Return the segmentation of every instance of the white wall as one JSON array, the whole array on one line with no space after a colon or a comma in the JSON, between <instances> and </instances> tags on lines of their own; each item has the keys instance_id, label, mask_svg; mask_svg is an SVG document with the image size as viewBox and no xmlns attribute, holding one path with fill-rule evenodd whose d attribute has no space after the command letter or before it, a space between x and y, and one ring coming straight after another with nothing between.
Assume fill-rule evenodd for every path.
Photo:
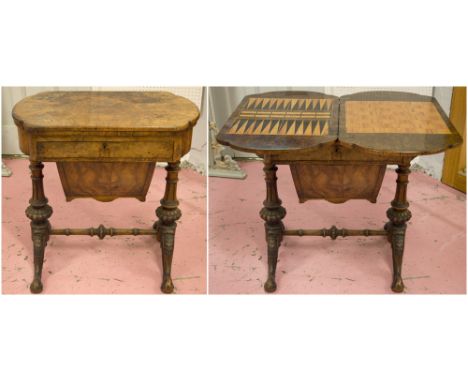
<instances>
[{"instance_id":1,"label":"white wall","mask_svg":"<svg viewBox=\"0 0 468 382\"><path fill-rule=\"evenodd\" d=\"M358 92L384 90L410 92L435 97L441 105L447 115L449 115L452 87L209 87L210 106L214 111L210 112L210 117L220 129L222 127L230 115L241 101L243 97L249 94L280 90L298 90L315 91L337 96L341 96ZM421 167L423 171L439 180L441 179L444 156L444 153L417 157L413 162ZM236 157L252 157L253 154L241 152L230 149L228 150Z\"/></svg>"},{"instance_id":2,"label":"white wall","mask_svg":"<svg viewBox=\"0 0 468 382\"><path fill-rule=\"evenodd\" d=\"M198 171L205 175L207 170L207 150L208 146L207 141L207 127L208 121L207 114L207 95L206 88L204 88L201 99L200 117L193 131L191 151L183 158L193 165Z\"/></svg>"},{"instance_id":3,"label":"white wall","mask_svg":"<svg viewBox=\"0 0 468 382\"><path fill-rule=\"evenodd\" d=\"M183 161L187 161L199 171L205 174L206 164L206 154L207 147L206 140L207 134L206 129L207 119L206 102L204 102L206 89L201 87L172 87L174 88L162 87L115 88L91 87L2 87L2 154L22 154L19 148L17 132L11 113L14 105L23 98L43 91L56 90L89 90L93 91L102 90L138 90L142 91L155 90L166 90L185 97L189 99L193 102L200 108L201 114L200 118L193 130L192 145L191 151L187 155L183 157Z\"/></svg>"}]
</instances>

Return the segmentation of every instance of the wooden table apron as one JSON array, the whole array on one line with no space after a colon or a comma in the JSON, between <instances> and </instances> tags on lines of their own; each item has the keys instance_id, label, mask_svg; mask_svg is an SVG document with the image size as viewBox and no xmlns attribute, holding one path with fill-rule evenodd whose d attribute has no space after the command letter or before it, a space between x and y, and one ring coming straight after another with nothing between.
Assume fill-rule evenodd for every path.
<instances>
[{"instance_id":1,"label":"wooden table apron","mask_svg":"<svg viewBox=\"0 0 468 382\"><path fill-rule=\"evenodd\" d=\"M163 280L160 289L165 293L171 293L174 288L171 276L171 269L177 220L182 216L177 198L177 186L180 158L190 150L192 130L199 116L198 108L188 100L166 92L45 92L22 100L14 108L13 117L18 128L20 149L29 156L32 182L32 197L26 213L31 222L34 257L34 279L30 286L31 293L39 293L43 291L42 274L45 248L51 235L83 235L96 236L101 239L108 235L153 235L160 241L163 263ZM52 228L49 219L53 212L45 195L43 181L43 162L56 162L67 201L77 198L90 197L103 202L108 202L120 197L134 197L144 202L157 161L168 162L165 193L156 212L157 220L150 229L124 228L107 228L100 224L97 228Z\"/></svg>"},{"instance_id":2,"label":"wooden table apron","mask_svg":"<svg viewBox=\"0 0 468 382\"><path fill-rule=\"evenodd\" d=\"M320 93L308 92L271 92L246 96L221 130L217 138L219 142L239 150L254 153L263 158L266 187L266 197L259 215L265 222L268 259L268 277L264 285L265 292L274 292L277 287L275 278L279 247L284 236L316 236L329 237L334 240L340 236L386 236L392 248L393 276L391 287L394 292L402 292L404 288L402 277L402 264L407 223L411 217L407 195L407 189L411 160L420 155L437 153L459 145L462 139L434 98L399 92L366 92L345 96L340 98ZM352 199L365 199L375 204L388 164L398 165L395 196L387 213L388 221L382 230L361 229L355 230L333 227L326 229L286 229L282 221L287 214L278 195L277 182L277 165L289 165L300 203L316 199L323 199L333 203L342 203Z\"/></svg>"}]
</instances>

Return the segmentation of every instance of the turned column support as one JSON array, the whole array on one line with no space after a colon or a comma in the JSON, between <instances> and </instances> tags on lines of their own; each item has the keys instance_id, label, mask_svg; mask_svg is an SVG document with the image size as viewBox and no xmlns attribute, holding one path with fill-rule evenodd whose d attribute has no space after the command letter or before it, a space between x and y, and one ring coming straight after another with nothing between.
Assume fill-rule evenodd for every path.
<instances>
[{"instance_id":1,"label":"turned column support","mask_svg":"<svg viewBox=\"0 0 468 382\"><path fill-rule=\"evenodd\" d=\"M25 211L26 215L31 221L31 229L33 245L34 269L34 277L30 287L31 293L40 293L43 289L43 285L41 280L45 249L49 236L51 228L48 218L52 215L53 209L47 204L49 200L45 197L43 185L43 174L42 170L44 166L42 162L34 161L30 161L30 165L32 185L32 196L29 202L30 204Z\"/></svg>"},{"instance_id":2,"label":"turned column support","mask_svg":"<svg viewBox=\"0 0 468 382\"><path fill-rule=\"evenodd\" d=\"M174 288L171 276L171 270L174 247L175 233L177 225L176 221L182 216L181 212L178 207L179 203L177 199L177 187L179 167L180 161L168 163L166 167L167 172L165 193L163 199L160 200L161 205L156 210L158 221L154 224L154 228L157 229L157 236L160 243L162 252L163 274L163 281L161 287L162 293L172 293Z\"/></svg>"},{"instance_id":3,"label":"turned column support","mask_svg":"<svg viewBox=\"0 0 468 382\"><path fill-rule=\"evenodd\" d=\"M276 171L278 167L265 156L264 163L264 168L266 187L266 198L263 204L264 206L260 212L260 216L265 222L265 229L268 252L268 278L264 285L265 292L274 292L277 287L275 278L278 255L278 251L283 237L284 227L282 220L286 214L286 210L281 205L281 201L278 195Z\"/></svg>"},{"instance_id":4,"label":"turned column support","mask_svg":"<svg viewBox=\"0 0 468 382\"><path fill-rule=\"evenodd\" d=\"M410 171L410 164L400 164L396 171L397 175L396 186L396 191L394 199L391 203L391 208L387 210L387 215L389 222L385 225L385 229L388 233L388 238L392 247L393 273L393 279L391 289L398 294L404 290L404 284L402 278L402 264L407 223L411 217L411 213L408 208L409 204L407 200L407 188Z\"/></svg>"}]
</instances>

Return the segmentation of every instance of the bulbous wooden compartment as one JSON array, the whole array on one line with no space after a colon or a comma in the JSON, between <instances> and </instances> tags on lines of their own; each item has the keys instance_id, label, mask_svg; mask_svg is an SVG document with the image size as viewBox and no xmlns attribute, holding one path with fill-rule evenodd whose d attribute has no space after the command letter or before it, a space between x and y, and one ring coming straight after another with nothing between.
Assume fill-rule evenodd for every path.
<instances>
[{"instance_id":1,"label":"bulbous wooden compartment","mask_svg":"<svg viewBox=\"0 0 468 382\"><path fill-rule=\"evenodd\" d=\"M299 162L290 164L290 167L296 190L301 203L311 199L324 199L330 202L337 203L342 203L351 199L365 199L375 204L385 173L386 165L374 164L316 164Z\"/></svg>"},{"instance_id":2,"label":"bulbous wooden compartment","mask_svg":"<svg viewBox=\"0 0 468 382\"><path fill-rule=\"evenodd\" d=\"M102 202L111 201L120 197L133 197L144 202L153 176L155 166L155 162L57 162L57 166L67 202L76 198L91 197Z\"/></svg>"}]
</instances>

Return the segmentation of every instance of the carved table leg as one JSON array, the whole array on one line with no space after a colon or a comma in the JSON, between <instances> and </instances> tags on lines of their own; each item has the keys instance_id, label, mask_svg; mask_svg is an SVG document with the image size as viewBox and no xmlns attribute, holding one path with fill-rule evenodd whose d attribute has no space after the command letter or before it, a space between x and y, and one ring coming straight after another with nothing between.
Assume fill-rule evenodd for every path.
<instances>
[{"instance_id":1,"label":"carved table leg","mask_svg":"<svg viewBox=\"0 0 468 382\"><path fill-rule=\"evenodd\" d=\"M387 210L387 215L390 220L385 226L385 229L388 233L388 237L392 247L393 269L393 280L391 288L395 292L399 293L404 290L404 286L401 274L402 270L402 263L403 257L405 236L407 224L411 217L411 213L408 209L409 204L407 201L407 187L410 170L409 165L399 165L396 171L398 175L396 183L397 183L395 197L391 204L391 208Z\"/></svg>"},{"instance_id":2,"label":"carved table leg","mask_svg":"<svg viewBox=\"0 0 468 382\"><path fill-rule=\"evenodd\" d=\"M26 215L31 221L31 228L33 245L34 263L34 278L29 290L33 293L41 293L43 289L42 281L41 280L45 248L48 240L51 227L48 219L52 214L52 209L47 203L48 201L44 194L43 181L43 175L42 170L44 166L41 162L31 161L30 164L32 184L32 196L29 207L26 210Z\"/></svg>"},{"instance_id":3,"label":"carved table leg","mask_svg":"<svg viewBox=\"0 0 468 382\"><path fill-rule=\"evenodd\" d=\"M171 276L171 269L173 254L176 226L176 222L181 216L181 212L178 206L179 203L176 197L179 166L179 162L169 163L166 167L167 174L166 181L166 187L164 196L161 200L161 206L156 209L156 214L159 219L154 226L158 231L157 235L160 241L162 253L163 271L163 281L161 287L161 291L165 293L172 293L174 288Z\"/></svg>"},{"instance_id":4,"label":"carved table leg","mask_svg":"<svg viewBox=\"0 0 468 382\"><path fill-rule=\"evenodd\" d=\"M277 289L275 278L276 269L279 247L281 243L284 229L284 226L281 220L285 217L286 211L281 205L281 201L279 198L277 188L277 179L276 175L277 167L266 158L264 162L264 167L266 186L266 199L263 204L264 206L260 212L260 216L265 222L266 239L268 248L268 278L264 285L265 292L273 292Z\"/></svg>"}]
</instances>

